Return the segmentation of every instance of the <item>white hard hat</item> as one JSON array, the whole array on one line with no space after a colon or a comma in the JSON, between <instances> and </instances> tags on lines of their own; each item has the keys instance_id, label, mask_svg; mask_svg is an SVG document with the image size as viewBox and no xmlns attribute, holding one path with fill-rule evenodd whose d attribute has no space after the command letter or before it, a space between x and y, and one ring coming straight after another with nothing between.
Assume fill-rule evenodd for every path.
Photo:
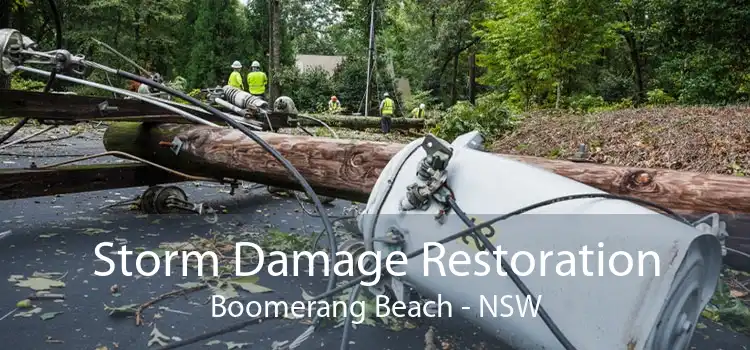
<instances>
[{"instance_id":1,"label":"white hard hat","mask_svg":"<svg viewBox=\"0 0 750 350\"><path fill-rule=\"evenodd\" d=\"M421 103L423 104L420 104L419 108L422 109L426 108L425 107L425 104Z\"/></svg>"},{"instance_id":2,"label":"white hard hat","mask_svg":"<svg viewBox=\"0 0 750 350\"><path fill-rule=\"evenodd\" d=\"M260 63L257 61L253 61L251 65L251 67L260 67Z\"/></svg>"},{"instance_id":3,"label":"white hard hat","mask_svg":"<svg viewBox=\"0 0 750 350\"><path fill-rule=\"evenodd\" d=\"M231 68L233 68L237 69L242 68L242 64L238 61L234 61L231 66Z\"/></svg>"},{"instance_id":4,"label":"white hard hat","mask_svg":"<svg viewBox=\"0 0 750 350\"><path fill-rule=\"evenodd\" d=\"M386 97L390 96L389 95L386 91L383 96Z\"/></svg>"}]
</instances>

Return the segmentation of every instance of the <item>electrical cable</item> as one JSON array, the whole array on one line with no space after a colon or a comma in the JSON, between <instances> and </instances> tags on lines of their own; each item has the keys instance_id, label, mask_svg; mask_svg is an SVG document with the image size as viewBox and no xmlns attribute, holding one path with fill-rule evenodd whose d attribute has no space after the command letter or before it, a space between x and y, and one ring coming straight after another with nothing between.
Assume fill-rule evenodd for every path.
<instances>
[{"instance_id":1,"label":"electrical cable","mask_svg":"<svg viewBox=\"0 0 750 350\"><path fill-rule=\"evenodd\" d=\"M83 133L79 131L80 132L72 132L67 135L59 137L52 137L44 139L34 140L32 140L26 139L19 143L24 144L31 144L40 143L53 142L67 139L78 136L79 135ZM53 125L56 126L58 125Z\"/></svg>"},{"instance_id":2,"label":"electrical cable","mask_svg":"<svg viewBox=\"0 0 750 350\"><path fill-rule=\"evenodd\" d=\"M680 215L669 209L652 202L638 198L611 194L607 193L589 193L587 194L577 194L558 197L538 202L495 217L489 220L447 236L439 240L425 249L418 249L406 255L407 260L417 257L438 246L471 234L476 231L480 231L485 228L489 228L494 224L539 208L567 201L582 199L596 199L594 198L621 200L654 208L663 211L669 215L690 226L690 222ZM316 296L307 299L306 302L313 302L329 298L358 284L372 276L361 275L328 291ZM216 336L240 329L257 321L257 320L246 321L209 333ZM178 347L185 346L209 338L202 336L181 341L159 350L174 349ZM383 258L380 262L382 271L387 274L385 267L388 258Z\"/></svg>"},{"instance_id":3,"label":"electrical cable","mask_svg":"<svg viewBox=\"0 0 750 350\"><path fill-rule=\"evenodd\" d=\"M56 38L56 49L62 49L62 29L61 18L57 9L56 3L52 0L47 0L55 22ZM20 130L30 119L29 117L24 117L10 130L0 138L0 145L7 140ZM53 69L50 74L43 91L45 93L49 92L55 79L57 71Z\"/></svg>"},{"instance_id":4,"label":"electrical cable","mask_svg":"<svg viewBox=\"0 0 750 350\"><path fill-rule=\"evenodd\" d=\"M199 181L216 182L221 183L225 181L204 177L189 175L158 164L130 154L125 152L115 151L109 151L92 155L88 155L73 159L57 163L47 165L39 166L35 169L30 170L41 170L58 167L64 165L78 162L90 159L106 156L118 156L123 157L156 167L160 169L182 177L184 177L190 180Z\"/></svg>"},{"instance_id":5,"label":"electrical cable","mask_svg":"<svg viewBox=\"0 0 750 350\"><path fill-rule=\"evenodd\" d=\"M110 86L72 77L64 75L57 74L57 79L67 81L101 89L106 91L115 92L143 101L168 110L178 114L193 122L215 127L219 127L220 126L200 118L181 109L153 99L145 98L141 95L137 93L112 87ZM22 66L17 66L16 70L24 71L41 75L48 75L55 74L46 71L30 67Z\"/></svg>"},{"instance_id":6,"label":"electrical cable","mask_svg":"<svg viewBox=\"0 0 750 350\"><path fill-rule=\"evenodd\" d=\"M205 104L186 94L153 81L122 70L115 70L116 74L127 79L134 80L159 90L163 91L187 101L196 106L204 109L221 119L231 126L239 130L258 144L284 166L289 173L300 183L308 197L312 200L319 214L324 227L327 233L330 246L333 252L337 248L333 227L318 196L300 172L280 153L266 142L254 132L235 120L227 117L220 111L210 106ZM328 282L327 290L333 290L336 285L336 275L331 273ZM333 271L337 261L335 254L330 261L330 271ZM317 326L317 321L312 323Z\"/></svg>"},{"instance_id":7,"label":"electrical cable","mask_svg":"<svg viewBox=\"0 0 750 350\"><path fill-rule=\"evenodd\" d=\"M745 257L750 259L750 254L744 252L731 248L727 247L726 250L729 252Z\"/></svg>"},{"instance_id":8,"label":"electrical cable","mask_svg":"<svg viewBox=\"0 0 750 350\"><path fill-rule=\"evenodd\" d=\"M576 348L559 328L543 306L539 303L528 287L515 272L507 261L500 253L499 248L492 244L485 235L475 230L472 235L479 239L484 246L485 250L489 251L496 261L499 255L501 267L507 274L513 282L524 295L525 297L529 298L532 305L537 305L537 310L538 314L542 320L555 337L566 350L576 350ZM447 199L448 205L465 224L471 228L475 226L474 222L462 210L456 202L453 195L453 191L449 189L451 194ZM343 341L341 350L348 350L348 345L345 349Z\"/></svg>"},{"instance_id":9,"label":"electrical cable","mask_svg":"<svg viewBox=\"0 0 750 350\"><path fill-rule=\"evenodd\" d=\"M3 149L11 146L16 144L23 143L27 140L42 134L53 129L57 127L57 125L54 125L47 128L16 140L0 145L0 149Z\"/></svg>"}]
</instances>

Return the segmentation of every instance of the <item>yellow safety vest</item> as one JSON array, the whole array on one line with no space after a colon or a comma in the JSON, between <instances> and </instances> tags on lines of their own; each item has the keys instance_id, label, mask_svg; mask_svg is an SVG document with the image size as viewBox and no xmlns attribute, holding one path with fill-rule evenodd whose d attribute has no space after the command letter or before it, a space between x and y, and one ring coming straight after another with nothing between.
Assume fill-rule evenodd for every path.
<instances>
[{"instance_id":1,"label":"yellow safety vest","mask_svg":"<svg viewBox=\"0 0 750 350\"><path fill-rule=\"evenodd\" d=\"M414 108L411 113L414 118L423 118L424 116L425 111L424 110L417 107L418 108Z\"/></svg>"},{"instance_id":2,"label":"yellow safety vest","mask_svg":"<svg viewBox=\"0 0 750 350\"><path fill-rule=\"evenodd\" d=\"M247 81L250 93L254 95L260 95L265 93L267 81L267 77L265 73L259 71L250 72L247 76Z\"/></svg>"},{"instance_id":3,"label":"yellow safety vest","mask_svg":"<svg viewBox=\"0 0 750 350\"><path fill-rule=\"evenodd\" d=\"M381 115L392 115L393 113L393 102L394 101L389 98L383 99L383 103L381 111Z\"/></svg>"},{"instance_id":4,"label":"yellow safety vest","mask_svg":"<svg viewBox=\"0 0 750 350\"><path fill-rule=\"evenodd\" d=\"M227 85L228 85L241 90L244 90L242 82L241 74L237 71L233 71L230 75L228 81Z\"/></svg>"}]
</instances>

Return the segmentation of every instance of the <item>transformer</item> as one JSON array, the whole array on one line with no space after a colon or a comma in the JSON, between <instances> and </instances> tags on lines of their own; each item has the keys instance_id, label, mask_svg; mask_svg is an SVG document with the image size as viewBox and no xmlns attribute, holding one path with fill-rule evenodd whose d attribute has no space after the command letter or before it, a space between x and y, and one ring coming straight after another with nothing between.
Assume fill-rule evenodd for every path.
<instances>
[{"instance_id":1,"label":"transformer","mask_svg":"<svg viewBox=\"0 0 750 350\"><path fill-rule=\"evenodd\" d=\"M713 224L692 225L626 200L609 198L587 198L553 203L496 223L481 232L516 261L520 270L534 270L528 275L518 275L563 333L577 349L678 350L687 349L701 313L715 291L722 263L722 243L714 232L723 227L716 215ZM451 144L430 135L409 144L393 157L381 174L371 193L366 207L357 219L366 249L385 252L398 250L408 254L467 228L467 223L436 198L449 195L476 224L539 202L567 195L606 193L592 187L539 168L483 151L481 134L473 132L459 137ZM492 254L484 253L484 259L461 259L460 273L448 270L455 257L479 256L486 247L472 236L444 243L441 251L434 249L396 268L406 275L385 279L370 289L373 293L394 296L401 301L413 301L413 294L449 301L454 315L458 313L512 348L530 350L564 348L542 319L521 311L524 296L512 280L496 271ZM571 258L561 252L581 253L582 249L592 251L591 261L600 261L592 276L585 276L585 266L574 266L575 277L559 272L560 263ZM518 297L508 299L511 306L517 304L516 312L508 315L508 308L493 313L490 307L505 295ZM615 275L628 269L626 252L635 260L630 274ZM446 271L441 275L436 262L441 262ZM601 266L612 268L600 276ZM528 254L536 257L534 268ZM553 252L545 260L543 252Z\"/></svg>"}]
</instances>

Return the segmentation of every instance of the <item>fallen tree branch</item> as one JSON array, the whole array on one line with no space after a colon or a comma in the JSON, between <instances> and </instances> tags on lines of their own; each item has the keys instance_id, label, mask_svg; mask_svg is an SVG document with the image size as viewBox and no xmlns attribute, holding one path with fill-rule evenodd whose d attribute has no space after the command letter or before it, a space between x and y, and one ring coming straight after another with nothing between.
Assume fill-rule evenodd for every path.
<instances>
[{"instance_id":1,"label":"fallen tree branch","mask_svg":"<svg viewBox=\"0 0 750 350\"><path fill-rule=\"evenodd\" d=\"M136 308L135 315L135 321L137 327L143 324L142 313L145 309L157 303L158 302L174 296L182 295L201 290L206 288L209 286L205 283L193 287L175 290L161 295L148 301L141 304Z\"/></svg>"}]
</instances>

